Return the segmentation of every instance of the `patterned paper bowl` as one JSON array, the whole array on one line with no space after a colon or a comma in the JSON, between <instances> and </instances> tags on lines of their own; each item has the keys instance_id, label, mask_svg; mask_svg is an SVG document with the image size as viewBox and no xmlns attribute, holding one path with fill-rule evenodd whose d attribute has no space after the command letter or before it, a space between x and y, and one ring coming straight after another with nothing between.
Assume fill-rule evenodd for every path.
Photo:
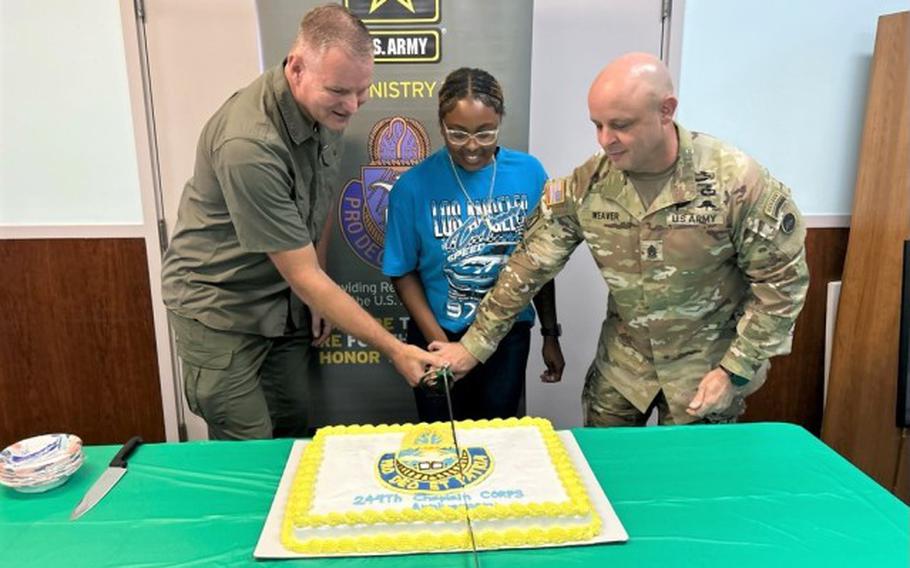
<instances>
[{"instance_id":1,"label":"patterned paper bowl","mask_svg":"<svg viewBox=\"0 0 910 568\"><path fill-rule=\"evenodd\" d=\"M22 492L43 492L63 484L82 465L84 458L81 439L72 434L47 434L26 439L15 443L0 452L0 484L7 486Z\"/></svg>"}]
</instances>

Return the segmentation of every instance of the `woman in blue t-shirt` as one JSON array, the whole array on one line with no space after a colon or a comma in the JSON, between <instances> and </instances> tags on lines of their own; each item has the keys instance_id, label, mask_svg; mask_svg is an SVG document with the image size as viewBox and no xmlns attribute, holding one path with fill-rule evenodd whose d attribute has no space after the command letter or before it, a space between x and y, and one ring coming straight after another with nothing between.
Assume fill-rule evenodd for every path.
<instances>
[{"instance_id":1,"label":"woman in blue t-shirt","mask_svg":"<svg viewBox=\"0 0 910 568\"><path fill-rule=\"evenodd\" d=\"M496 145L504 109L502 89L495 78L481 69L461 68L448 75L439 92L439 119L445 146L400 176L390 194L383 266L411 317L407 329L409 343L425 347L432 341L457 341L473 322L478 304L495 282L500 270L519 241L526 217L538 203L547 175L539 161L530 155ZM534 311L529 305L486 363L479 365L456 384L453 394L453 409L456 419L504 418L517 415L523 393ZM559 382L565 364L558 340L560 329L556 319L555 288L552 281L546 284L534 299L541 321L541 332L544 337L543 356L547 369L541 377L544 382ZM448 420L446 398L419 388L414 390L421 421Z\"/></svg>"}]
</instances>

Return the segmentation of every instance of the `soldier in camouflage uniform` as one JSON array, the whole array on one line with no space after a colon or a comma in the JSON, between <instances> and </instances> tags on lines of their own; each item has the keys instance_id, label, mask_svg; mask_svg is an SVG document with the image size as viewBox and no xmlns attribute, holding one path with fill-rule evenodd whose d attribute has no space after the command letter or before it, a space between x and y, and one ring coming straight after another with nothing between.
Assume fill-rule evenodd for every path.
<instances>
[{"instance_id":1,"label":"soldier in camouflage uniform","mask_svg":"<svg viewBox=\"0 0 910 568\"><path fill-rule=\"evenodd\" d=\"M611 63L597 77L589 95L589 107L602 150L566 177L549 181L540 205L529 221L522 241L479 308L477 319L459 343L432 345L459 373L486 359L509 328L515 315L541 286L560 271L577 245L585 241L610 291L596 356L588 372L582 397L587 426L641 425L653 407L658 409L661 424L734 421L744 410L743 398L762 385L771 356L789 353L795 320L803 304L809 281L804 249L805 227L788 189L746 154L708 135L688 131L672 121L676 106L668 71L659 60L647 54L628 54Z\"/></svg>"}]
</instances>

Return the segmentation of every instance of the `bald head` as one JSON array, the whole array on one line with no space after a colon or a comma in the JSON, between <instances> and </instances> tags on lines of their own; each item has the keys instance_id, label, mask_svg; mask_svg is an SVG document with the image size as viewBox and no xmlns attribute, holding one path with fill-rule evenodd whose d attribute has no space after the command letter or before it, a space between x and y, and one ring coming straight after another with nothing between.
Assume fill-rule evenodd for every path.
<instances>
[{"instance_id":1,"label":"bald head","mask_svg":"<svg viewBox=\"0 0 910 568\"><path fill-rule=\"evenodd\" d=\"M613 91L620 92L627 96L645 99L657 106L664 98L674 96L672 80L668 68L656 57L647 53L634 52L623 55L614 60L601 70L592 84L589 97L605 91Z\"/></svg>"},{"instance_id":2,"label":"bald head","mask_svg":"<svg viewBox=\"0 0 910 568\"><path fill-rule=\"evenodd\" d=\"M593 82L588 95L588 102L591 119L597 128L598 141L614 164L625 171L642 172L658 172L672 165L675 160L678 146L673 119L677 104L669 71L659 59L648 53L628 53L614 60L601 70Z\"/></svg>"}]
</instances>

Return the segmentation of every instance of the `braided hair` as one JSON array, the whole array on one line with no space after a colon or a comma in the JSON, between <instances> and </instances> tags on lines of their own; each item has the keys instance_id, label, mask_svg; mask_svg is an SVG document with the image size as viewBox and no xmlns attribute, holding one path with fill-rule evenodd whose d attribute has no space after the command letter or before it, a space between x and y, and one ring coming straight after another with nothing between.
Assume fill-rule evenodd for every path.
<instances>
[{"instance_id":1,"label":"braided hair","mask_svg":"<svg viewBox=\"0 0 910 568\"><path fill-rule=\"evenodd\" d=\"M481 69L475 68L462 67L452 72L448 75L439 91L439 100L438 113L440 124L443 124L443 117L454 108L459 101L468 98L476 99L493 110L501 117L505 115L503 91L498 81L489 73Z\"/></svg>"}]
</instances>

